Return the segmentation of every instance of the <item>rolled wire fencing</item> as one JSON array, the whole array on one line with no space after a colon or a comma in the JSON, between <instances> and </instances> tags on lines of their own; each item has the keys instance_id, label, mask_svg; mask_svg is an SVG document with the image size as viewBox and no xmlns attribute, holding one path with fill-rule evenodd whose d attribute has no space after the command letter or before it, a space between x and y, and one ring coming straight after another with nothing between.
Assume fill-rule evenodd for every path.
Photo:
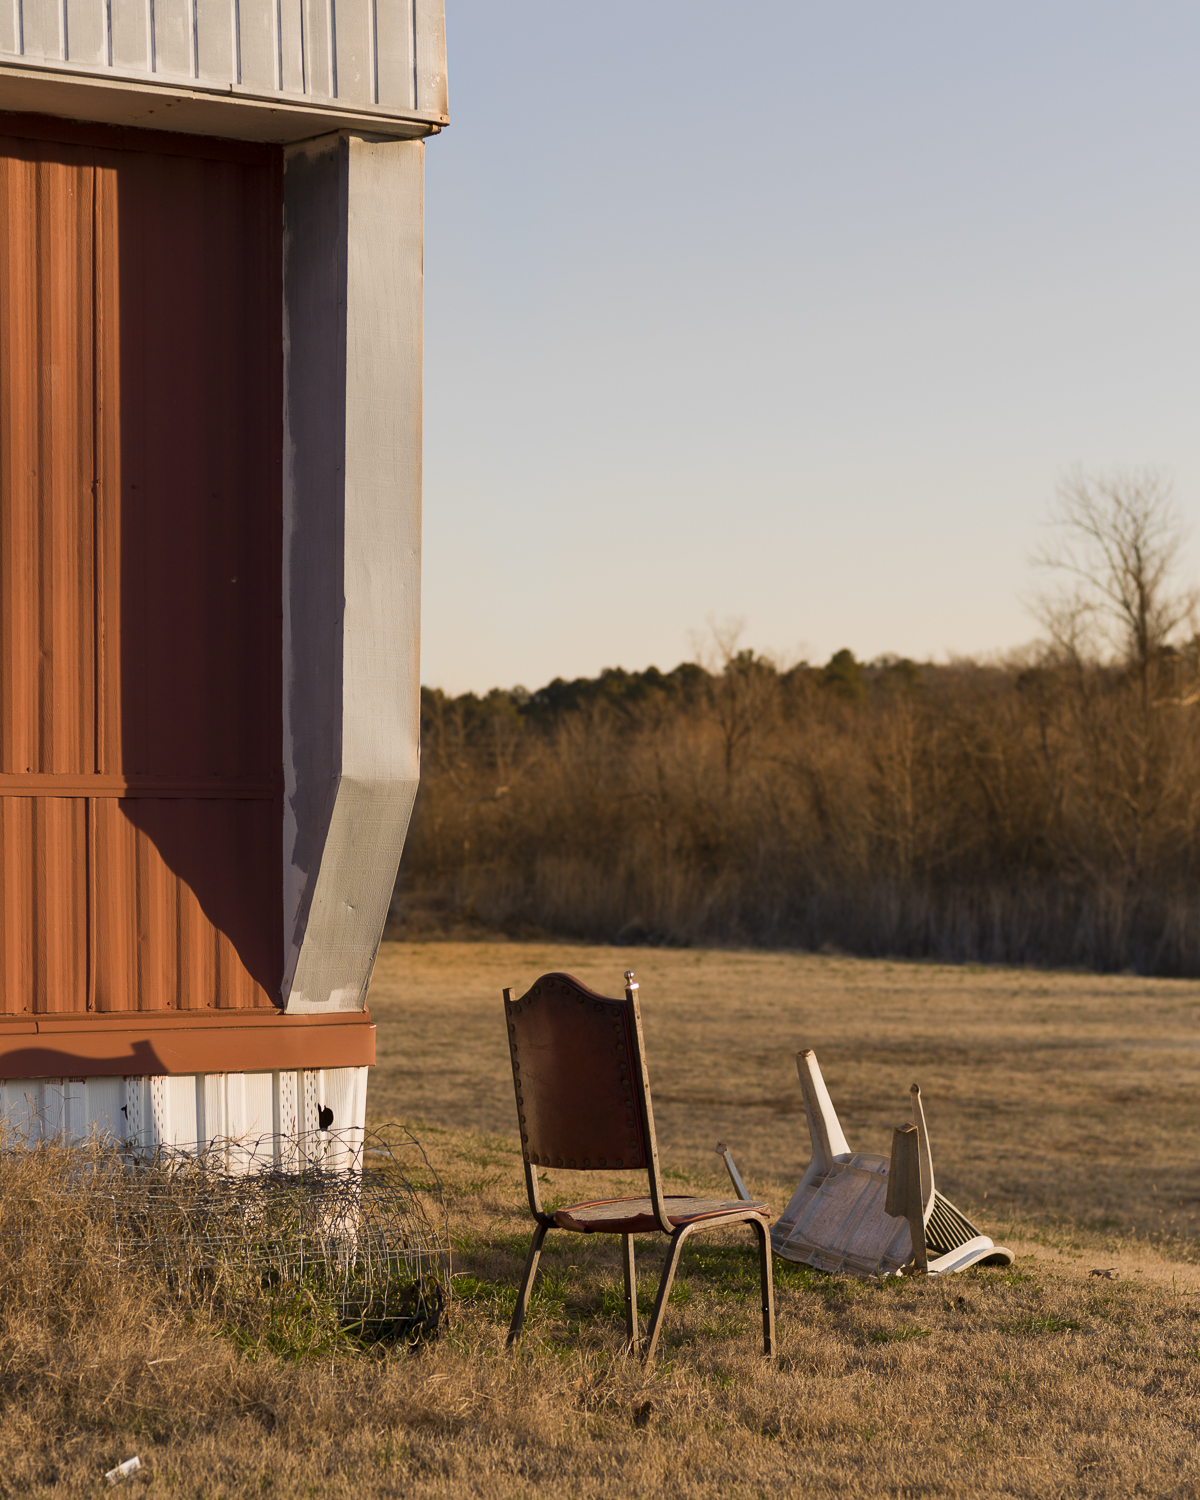
<instances>
[{"instance_id":1,"label":"rolled wire fencing","mask_svg":"<svg viewBox=\"0 0 1200 1500\"><path fill-rule=\"evenodd\" d=\"M27 1277L36 1262L48 1285L60 1288L97 1273L147 1277L178 1305L207 1312L253 1339L286 1323L290 1339L342 1337L368 1344L414 1342L438 1330L450 1292L452 1267L445 1201L439 1178L418 1140L402 1125L347 1130L149 1147L97 1137L79 1143L9 1141L0 1151L0 1270L22 1266Z\"/></svg>"}]
</instances>

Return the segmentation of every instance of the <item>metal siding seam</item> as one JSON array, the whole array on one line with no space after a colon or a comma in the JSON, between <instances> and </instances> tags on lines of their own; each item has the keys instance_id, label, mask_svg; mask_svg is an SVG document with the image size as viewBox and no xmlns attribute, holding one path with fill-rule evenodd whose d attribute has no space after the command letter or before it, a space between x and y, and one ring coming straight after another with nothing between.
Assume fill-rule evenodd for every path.
<instances>
[{"instance_id":1,"label":"metal siding seam","mask_svg":"<svg viewBox=\"0 0 1200 1500\"><path fill-rule=\"evenodd\" d=\"M273 1144L272 1158L274 1165L280 1166L281 1104L281 1073L277 1069L271 1073L271 1125Z\"/></svg>"},{"instance_id":2,"label":"metal siding seam","mask_svg":"<svg viewBox=\"0 0 1200 1500\"><path fill-rule=\"evenodd\" d=\"M220 1120L219 1097L217 1089L218 1079L208 1075L196 1075L195 1080L197 1140L209 1139L220 1133Z\"/></svg>"},{"instance_id":3,"label":"metal siding seam","mask_svg":"<svg viewBox=\"0 0 1200 1500\"><path fill-rule=\"evenodd\" d=\"M225 1074L226 1111L226 1127L224 1133L227 1142L241 1141L249 1132L245 1074ZM236 1170L239 1154L230 1144L226 1148L227 1165Z\"/></svg>"},{"instance_id":4,"label":"metal siding seam","mask_svg":"<svg viewBox=\"0 0 1200 1500\"><path fill-rule=\"evenodd\" d=\"M185 776L166 779L85 773L13 773L0 771L0 796L66 797L71 798L86 797L124 800L135 798L157 800L215 800L225 803L258 803L276 801L280 792L279 784L264 779L213 778L190 780Z\"/></svg>"},{"instance_id":5,"label":"metal siding seam","mask_svg":"<svg viewBox=\"0 0 1200 1500\"><path fill-rule=\"evenodd\" d=\"M33 878L35 849L32 838L32 804L29 798L7 803L5 821L6 843L12 854L11 870L15 872L6 887L9 892L21 892L17 929L12 933L10 980L15 1009L27 1013L37 1010L34 980L34 945L36 913L36 891Z\"/></svg>"},{"instance_id":6,"label":"metal siding seam","mask_svg":"<svg viewBox=\"0 0 1200 1500\"><path fill-rule=\"evenodd\" d=\"M92 294L91 302L92 406L91 454L92 458L91 508L92 532L92 764L94 771L99 763L99 663L100 607L99 516L100 368L98 349L98 207L99 187L97 166L93 163L91 171L92 189L91 246ZM86 1010L95 1011L96 969L96 911L95 809L91 798L84 802L87 877L86 900Z\"/></svg>"},{"instance_id":7,"label":"metal siding seam","mask_svg":"<svg viewBox=\"0 0 1200 1500\"><path fill-rule=\"evenodd\" d=\"M110 250L108 221L116 218L115 170L97 165L94 170L93 237L94 414L93 461L94 474L93 547L94 626L93 631L94 673L94 769L100 775L119 759L119 746L110 743L114 727L109 724L107 704L109 694L107 629L110 560L114 577L119 571L119 559L108 557L115 540L108 513L119 514L118 447L109 430L119 410L119 390L115 379L109 383L110 367L119 355L116 320L110 319L109 295L115 257ZM115 684L119 693L119 671Z\"/></svg>"},{"instance_id":8,"label":"metal siding seam","mask_svg":"<svg viewBox=\"0 0 1200 1500\"><path fill-rule=\"evenodd\" d=\"M91 799L85 799L84 804L86 860L87 877L86 898L86 1010L90 1013L95 1011L96 968L95 948L96 934L95 895L96 883L94 824L94 807Z\"/></svg>"}]
</instances>

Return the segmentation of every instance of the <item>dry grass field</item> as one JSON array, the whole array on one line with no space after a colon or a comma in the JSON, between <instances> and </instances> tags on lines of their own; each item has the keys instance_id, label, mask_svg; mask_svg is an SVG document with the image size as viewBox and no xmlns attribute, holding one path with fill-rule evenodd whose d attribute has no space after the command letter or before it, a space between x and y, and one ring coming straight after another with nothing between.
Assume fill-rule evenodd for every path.
<instances>
[{"instance_id":1,"label":"dry grass field","mask_svg":"<svg viewBox=\"0 0 1200 1500\"><path fill-rule=\"evenodd\" d=\"M514 944L385 944L369 1000L378 1029L378 1063L368 1093L371 1114L516 1141L513 1093L499 999L503 984L521 991L546 969L565 969L604 993L619 994L624 967L637 971L663 1162L708 1176L721 1168L712 1146L725 1138L752 1188L781 1209L810 1156L794 1056L799 1047L814 1047L851 1147L887 1152L892 1124L907 1117L909 1084L922 1085L939 1188L968 1213L979 1212L993 1230L1050 1245L1139 1245L1166 1240L1178 1256L1200 1232L1200 982L905 963L795 954Z\"/></svg>"},{"instance_id":2,"label":"dry grass field","mask_svg":"<svg viewBox=\"0 0 1200 1500\"><path fill-rule=\"evenodd\" d=\"M1200 1496L1200 1106L1196 1103L1198 985L1181 981L938 967L801 955L498 944L385 944L370 999L380 1042L369 1113L417 1125L448 1192L459 1277L448 1331L418 1350L369 1355L346 1342L304 1356L273 1338L240 1347L204 1321L185 1322L163 1288L78 1280L49 1296L34 1264L4 1267L0 1296L0 1494L95 1494L106 1468L137 1451L147 1466L131 1488L194 1496L662 1496ZM780 1209L809 1156L793 1052L815 1046L851 1145L884 1151L913 1079L922 1083L940 1189L1019 1254L1012 1269L875 1285L778 1266L779 1358L770 1366L757 1354L755 1264L749 1236L691 1240L653 1371L622 1356L616 1242L551 1235L526 1340L514 1358L502 1346L527 1235L498 991L560 967L613 994L627 964L638 969L662 1157L676 1181L700 1190L720 1185L714 1141L728 1140L751 1187ZM614 1186L614 1179L549 1175L550 1199ZM648 1238L639 1254L648 1299L659 1252Z\"/></svg>"}]
</instances>

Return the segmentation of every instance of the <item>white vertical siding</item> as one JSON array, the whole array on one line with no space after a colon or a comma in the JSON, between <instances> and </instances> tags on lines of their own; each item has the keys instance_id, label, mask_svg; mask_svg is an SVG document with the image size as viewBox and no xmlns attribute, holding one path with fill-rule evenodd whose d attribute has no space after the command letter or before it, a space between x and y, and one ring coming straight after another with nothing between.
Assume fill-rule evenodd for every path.
<instances>
[{"instance_id":1,"label":"white vertical siding","mask_svg":"<svg viewBox=\"0 0 1200 1500\"><path fill-rule=\"evenodd\" d=\"M349 1167L362 1146L355 1125L365 1117L366 1069L345 1068L324 1071L322 1077L322 1092L325 1104L334 1112L330 1128L333 1133L325 1157L326 1165L340 1169Z\"/></svg>"},{"instance_id":2,"label":"white vertical siding","mask_svg":"<svg viewBox=\"0 0 1200 1500\"><path fill-rule=\"evenodd\" d=\"M308 1134L319 1129L319 1107L324 1102L321 1097L324 1070L307 1070L302 1075L302 1087L298 1101L300 1108L300 1134Z\"/></svg>"},{"instance_id":3,"label":"white vertical siding","mask_svg":"<svg viewBox=\"0 0 1200 1500\"><path fill-rule=\"evenodd\" d=\"M61 0L20 0L18 14L25 56L42 59L59 59L63 54L63 12Z\"/></svg>"},{"instance_id":4,"label":"white vertical siding","mask_svg":"<svg viewBox=\"0 0 1200 1500\"><path fill-rule=\"evenodd\" d=\"M415 109L440 114L446 113L448 95L447 84L444 0L413 0L414 14L413 30L416 56L415 60L416 90Z\"/></svg>"},{"instance_id":5,"label":"white vertical siding","mask_svg":"<svg viewBox=\"0 0 1200 1500\"><path fill-rule=\"evenodd\" d=\"M18 19L15 0L0 0L0 54L19 55L20 47L17 29Z\"/></svg>"},{"instance_id":6,"label":"white vertical siding","mask_svg":"<svg viewBox=\"0 0 1200 1500\"><path fill-rule=\"evenodd\" d=\"M110 35L113 65L118 72L149 73L153 71L151 53L151 7L148 0L126 0L110 6Z\"/></svg>"},{"instance_id":7,"label":"white vertical siding","mask_svg":"<svg viewBox=\"0 0 1200 1500\"><path fill-rule=\"evenodd\" d=\"M225 90L239 87L258 96L334 99L349 111L364 107L398 113L445 114L446 82L443 0L0 0L0 57L67 63L93 74L184 80Z\"/></svg>"},{"instance_id":8,"label":"white vertical siding","mask_svg":"<svg viewBox=\"0 0 1200 1500\"><path fill-rule=\"evenodd\" d=\"M336 65L337 98L346 102L359 105L374 104L372 16L372 0L332 0Z\"/></svg>"},{"instance_id":9,"label":"white vertical siding","mask_svg":"<svg viewBox=\"0 0 1200 1500\"><path fill-rule=\"evenodd\" d=\"M293 1070L275 1074L276 1083L272 1093L273 1117L273 1126L276 1136L285 1135L295 1135L300 1128L297 1111L298 1084L302 1085L302 1076Z\"/></svg>"},{"instance_id":10,"label":"white vertical siding","mask_svg":"<svg viewBox=\"0 0 1200 1500\"><path fill-rule=\"evenodd\" d=\"M79 1118L72 1118L71 1130L73 1134L86 1134L93 1128L116 1138L125 1138L128 1134L128 1118L125 1080L120 1078L96 1078L88 1082L80 1081L77 1086L79 1093Z\"/></svg>"},{"instance_id":11,"label":"white vertical siding","mask_svg":"<svg viewBox=\"0 0 1200 1500\"><path fill-rule=\"evenodd\" d=\"M66 0L65 12L66 20L66 59L71 62L100 67L107 67L107 14L105 0ZM3 34L0 30L0 50L4 50ZM0 2L0 9L8 9Z\"/></svg>"},{"instance_id":12,"label":"white vertical siding","mask_svg":"<svg viewBox=\"0 0 1200 1500\"><path fill-rule=\"evenodd\" d=\"M304 38L303 11L303 0L295 4L283 4L281 0L277 0L280 45L281 91L290 94L302 94L306 92L303 48Z\"/></svg>"},{"instance_id":13,"label":"white vertical siding","mask_svg":"<svg viewBox=\"0 0 1200 1500\"><path fill-rule=\"evenodd\" d=\"M155 72L162 75L189 78L194 75L194 60L192 54L192 0L154 0L154 38Z\"/></svg>"},{"instance_id":14,"label":"white vertical siding","mask_svg":"<svg viewBox=\"0 0 1200 1500\"><path fill-rule=\"evenodd\" d=\"M236 11L233 0L193 0L196 36L196 78L201 79L226 79L230 84L237 81L235 65L235 21Z\"/></svg>"},{"instance_id":15,"label":"white vertical siding","mask_svg":"<svg viewBox=\"0 0 1200 1500\"><path fill-rule=\"evenodd\" d=\"M297 1167L295 1137L307 1135L305 1153L332 1166L348 1166L360 1147L365 1118L367 1068L357 1068L165 1077L17 1080L0 1082L0 1129L28 1140L68 1139L83 1140L95 1133L151 1149L162 1146L191 1151L220 1140L226 1146L226 1165L233 1171L276 1159L286 1166ZM333 1110L332 1136L319 1131L318 1109L322 1104Z\"/></svg>"},{"instance_id":16,"label":"white vertical siding","mask_svg":"<svg viewBox=\"0 0 1200 1500\"><path fill-rule=\"evenodd\" d=\"M333 23L330 0L299 0L304 21L307 63L306 93L323 98L336 96L333 56Z\"/></svg>"},{"instance_id":17,"label":"white vertical siding","mask_svg":"<svg viewBox=\"0 0 1200 1500\"><path fill-rule=\"evenodd\" d=\"M240 84L259 93L266 93L278 89L278 43L275 0L238 0L237 13L240 25Z\"/></svg>"},{"instance_id":18,"label":"white vertical siding","mask_svg":"<svg viewBox=\"0 0 1200 1500\"><path fill-rule=\"evenodd\" d=\"M415 109L415 65L412 9L407 0L375 0L376 32L377 39L376 60L377 104L398 109Z\"/></svg>"}]
</instances>

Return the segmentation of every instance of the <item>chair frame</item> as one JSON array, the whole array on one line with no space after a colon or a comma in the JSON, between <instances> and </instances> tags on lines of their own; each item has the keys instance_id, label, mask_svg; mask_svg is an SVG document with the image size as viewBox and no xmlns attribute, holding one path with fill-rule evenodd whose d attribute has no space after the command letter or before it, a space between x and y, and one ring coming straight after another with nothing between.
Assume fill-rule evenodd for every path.
<instances>
[{"instance_id":1,"label":"chair frame","mask_svg":"<svg viewBox=\"0 0 1200 1500\"><path fill-rule=\"evenodd\" d=\"M772 1249L767 1220L761 1208L734 1209L678 1226L671 1224L665 1200L653 1116L638 996L639 988L632 971L626 971L625 999L631 1014L634 1097L644 1131L649 1194L657 1232L670 1237L647 1334L640 1351L643 1364L650 1364L655 1357L669 1297L685 1240L696 1230L746 1223L758 1239L764 1355L769 1358L775 1354L775 1330ZM538 1177L539 1163L523 1150L525 1181L530 1211L536 1223L507 1340L510 1349L521 1336L544 1242L551 1229L563 1229L542 1206ZM590 1233L621 1232L627 1353L637 1351L639 1343L639 1329L634 1234L597 1228ZM578 989L593 993L570 975L544 976L568 981ZM512 988L503 991L506 1004L515 1003Z\"/></svg>"}]
</instances>

